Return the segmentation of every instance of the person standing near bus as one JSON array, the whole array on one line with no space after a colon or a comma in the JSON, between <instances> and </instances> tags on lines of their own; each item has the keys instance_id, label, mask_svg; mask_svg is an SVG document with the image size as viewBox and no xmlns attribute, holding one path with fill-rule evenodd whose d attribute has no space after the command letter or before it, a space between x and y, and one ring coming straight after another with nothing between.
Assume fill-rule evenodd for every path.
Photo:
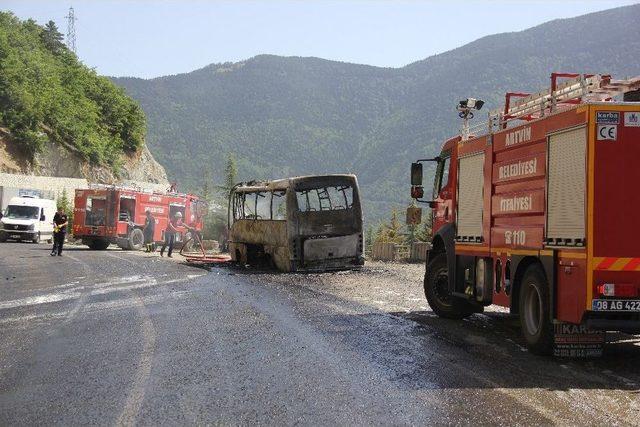
<instances>
[{"instance_id":1,"label":"person standing near bus","mask_svg":"<svg viewBox=\"0 0 640 427\"><path fill-rule=\"evenodd\" d=\"M175 235L178 230L176 229L182 226L182 213L177 211L173 218L170 219L165 230L165 239L159 255L163 256L165 249L168 245L168 257L171 258L172 256L173 247L175 242Z\"/></svg>"},{"instance_id":2,"label":"person standing near bus","mask_svg":"<svg viewBox=\"0 0 640 427\"><path fill-rule=\"evenodd\" d=\"M53 233L53 247L50 256L61 256L66 233L66 229L68 225L68 218L62 207L59 207L53 219L54 232Z\"/></svg>"}]
</instances>

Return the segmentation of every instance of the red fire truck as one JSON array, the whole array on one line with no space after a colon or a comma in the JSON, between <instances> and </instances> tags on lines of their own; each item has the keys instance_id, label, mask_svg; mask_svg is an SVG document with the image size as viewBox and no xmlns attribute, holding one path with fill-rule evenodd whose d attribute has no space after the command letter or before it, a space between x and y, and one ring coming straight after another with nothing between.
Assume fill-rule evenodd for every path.
<instances>
[{"instance_id":1,"label":"red fire truck","mask_svg":"<svg viewBox=\"0 0 640 427\"><path fill-rule=\"evenodd\" d=\"M549 89L536 94L507 93L504 109L492 112L480 131L469 127L468 120L484 103L471 98L460 102L457 110L464 121L462 134L446 141L437 158L419 160L411 166L412 198L429 203L433 221L432 247L428 252L424 285L427 300L436 314L449 318L462 318L491 304L500 305L519 315L523 337L532 353L549 354L557 342L558 324L580 331L623 331L633 333L640 332L640 227L637 222L640 209L640 197L636 187L640 181L640 79L614 80L610 76L553 73ZM422 162L437 162L432 200L423 200Z\"/></svg>"},{"instance_id":2,"label":"red fire truck","mask_svg":"<svg viewBox=\"0 0 640 427\"><path fill-rule=\"evenodd\" d=\"M73 224L73 234L92 249L104 250L112 243L124 249L140 250L144 245L143 226L145 222L146 210L150 210L155 218L155 224L153 240L158 243L164 241L164 232L168 222L177 212L182 212L184 223L197 231L201 231L203 226L203 218L207 210L207 204L193 195L173 193L148 192L124 188L101 186L92 186L92 188L76 190ZM176 235L176 242L180 243L188 240L190 231L184 227Z\"/></svg>"}]
</instances>

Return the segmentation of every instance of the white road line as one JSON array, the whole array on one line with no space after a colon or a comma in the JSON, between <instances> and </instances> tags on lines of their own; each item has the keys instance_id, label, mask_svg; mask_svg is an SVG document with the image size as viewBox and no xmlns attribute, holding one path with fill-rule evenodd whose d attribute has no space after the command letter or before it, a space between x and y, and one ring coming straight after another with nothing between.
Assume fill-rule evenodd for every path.
<instances>
[{"instance_id":1,"label":"white road line","mask_svg":"<svg viewBox=\"0 0 640 427\"><path fill-rule=\"evenodd\" d=\"M87 297L86 291L83 291L73 307L68 313L63 323L64 324L69 323L80 311L84 305ZM81 265L85 275L90 275L93 270L89 265L89 264L69 254L68 257Z\"/></svg>"},{"instance_id":2,"label":"white road line","mask_svg":"<svg viewBox=\"0 0 640 427\"><path fill-rule=\"evenodd\" d=\"M132 265L138 265L138 263L124 257L123 257L113 254L107 252L107 253L104 254L112 258L114 258L123 261L124 261Z\"/></svg>"},{"instance_id":3,"label":"white road line","mask_svg":"<svg viewBox=\"0 0 640 427\"><path fill-rule=\"evenodd\" d=\"M147 382L151 373L152 363L155 348L156 332L145 305L141 297L137 296L136 300L138 309L142 317L142 324L143 346L139 364L128 396L123 409L116 423L118 425L134 425L145 397L145 391Z\"/></svg>"},{"instance_id":4,"label":"white road line","mask_svg":"<svg viewBox=\"0 0 640 427\"><path fill-rule=\"evenodd\" d=\"M81 294L78 292L64 292L62 293L41 295L41 296L30 297L17 300L13 300L4 302L0 302L0 309L4 309L36 305L44 304L62 301L75 299L79 298Z\"/></svg>"},{"instance_id":5,"label":"white road line","mask_svg":"<svg viewBox=\"0 0 640 427\"><path fill-rule=\"evenodd\" d=\"M0 302L0 310L53 303L68 300L74 300L79 298L83 295L79 290L94 286L94 289L90 291L89 295L101 295L109 293L155 286L182 282L206 275L206 273L201 274L191 274L181 278L167 280L159 282L152 277L148 276L130 276L107 282L84 286L60 292L47 294L8 301ZM127 286L118 286L124 284L131 284Z\"/></svg>"}]
</instances>

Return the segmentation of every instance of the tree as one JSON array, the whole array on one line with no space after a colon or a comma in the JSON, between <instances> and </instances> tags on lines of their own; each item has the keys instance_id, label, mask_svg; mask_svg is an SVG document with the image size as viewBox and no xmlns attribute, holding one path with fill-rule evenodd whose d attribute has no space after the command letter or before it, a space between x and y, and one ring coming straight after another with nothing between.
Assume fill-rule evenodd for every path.
<instances>
[{"instance_id":1,"label":"tree","mask_svg":"<svg viewBox=\"0 0 640 427\"><path fill-rule=\"evenodd\" d=\"M236 161L234 153L229 153L227 157L227 163L225 169L225 183L227 192L231 190L236 183L237 169Z\"/></svg>"},{"instance_id":2,"label":"tree","mask_svg":"<svg viewBox=\"0 0 640 427\"><path fill-rule=\"evenodd\" d=\"M209 183L210 179L210 173L208 169L206 169L204 173L204 176L200 191L200 197L204 200L208 202L208 203L211 202L211 192Z\"/></svg>"},{"instance_id":3,"label":"tree","mask_svg":"<svg viewBox=\"0 0 640 427\"><path fill-rule=\"evenodd\" d=\"M380 225L376 234L376 242L393 243L401 244L404 242L405 238L403 231L403 225L398 218L398 214L396 209L393 209L391 213L391 217L388 223L384 223Z\"/></svg>"},{"instance_id":4,"label":"tree","mask_svg":"<svg viewBox=\"0 0 640 427\"><path fill-rule=\"evenodd\" d=\"M57 208L58 210L62 209L67 215L68 221L68 225L67 230L71 233L73 229L72 227L73 221L73 208L67 194L66 188L63 188L62 192L59 196L56 201Z\"/></svg>"},{"instance_id":5,"label":"tree","mask_svg":"<svg viewBox=\"0 0 640 427\"><path fill-rule=\"evenodd\" d=\"M64 46L63 39L63 35L59 32L57 27L54 21L50 20L44 27L41 34L41 38L47 49L57 54Z\"/></svg>"},{"instance_id":6,"label":"tree","mask_svg":"<svg viewBox=\"0 0 640 427\"><path fill-rule=\"evenodd\" d=\"M432 215L430 210L427 210L427 212L423 212L422 222L416 231L415 237L417 241L427 242L432 240Z\"/></svg>"},{"instance_id":7,"label":"tree","mask_svg":"<svg viewBox=\"0 0 640 427\"><path fill-rule=\"evenodd\" d=\"M375 240L375 237L373 228L370 224L366 229L365 238L365 252L369 253L372 249L373 244Z\"/></svg>"},{"instance_id":8,"label":"tree","mask_svg":"<svg viewBox=\"0 0 640 427\"><path fill-rule=\"evenodd\" d=\"M93 163L111 167L113 172L117 173L122 161L122 155L136 153L143 147L146 130L146 119L140 106L110 80L82 64L62 43L62 36L52 20L42 27L32 20L21 21L9 12L0 12L0 119L2 126L7 128L23 153L28 154L28 160L33 160L48 141L69 147L83 158Z\"/></svg>"}]
</instances>

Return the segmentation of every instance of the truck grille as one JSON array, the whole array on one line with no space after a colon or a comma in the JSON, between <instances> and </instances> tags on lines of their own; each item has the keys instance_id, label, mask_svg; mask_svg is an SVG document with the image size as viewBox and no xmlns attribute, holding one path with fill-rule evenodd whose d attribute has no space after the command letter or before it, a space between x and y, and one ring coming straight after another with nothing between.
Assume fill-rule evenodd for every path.
<instances>
[{"instance_id":1,"label":"truck grille","mask_svg":"<svg viewBox=\"0 0 640 427\"><path fill-rule=\"evenodd\" d=\"M29 226L27 225L13 224L4 224L4 229L7 231L27 231L29 230Z\"/></svg>"}]
</instances>

